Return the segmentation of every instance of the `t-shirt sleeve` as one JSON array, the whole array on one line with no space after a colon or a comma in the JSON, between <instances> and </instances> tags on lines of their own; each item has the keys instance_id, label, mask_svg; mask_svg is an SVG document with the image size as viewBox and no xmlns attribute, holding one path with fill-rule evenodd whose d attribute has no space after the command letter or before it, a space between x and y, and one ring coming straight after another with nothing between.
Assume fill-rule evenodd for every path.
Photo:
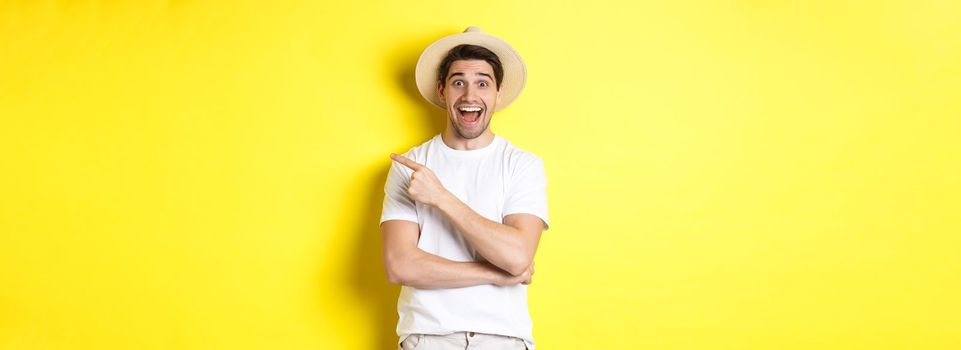
<instances>
[{"instance_id":1,"label":"t-shirt sleeve","mask_svg":"<svg viewBox=\"0 0 961 350\"><path fill-rule=\"evenodd\" d=\"M384 188L385 194L380 223L390 220L402 220L418 222L415 204L409 196L407 192L411 171L399 163L392 161Z\"/></svg>"},{"instance_id":2,"label":"t-shirt sleeve","mask_svg":"<svg viewBox=\"0 0 961 350\"><path fill-rule=\"evenodd\" d=\"M530 214L539 217L544 223L546 231L549 226L547 203L546 186L547 182L544 170L543 162L540 158L531 156L532 160L522 165L512 178L512 183L507 198L504 209L504 216L521 213Z\"/></svg>"}]
</instances>

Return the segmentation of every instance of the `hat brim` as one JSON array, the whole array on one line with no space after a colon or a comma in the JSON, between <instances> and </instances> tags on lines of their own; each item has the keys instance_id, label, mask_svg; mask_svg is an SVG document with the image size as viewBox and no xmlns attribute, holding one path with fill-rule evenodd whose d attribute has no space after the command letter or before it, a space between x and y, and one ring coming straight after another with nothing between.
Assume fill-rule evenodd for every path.
<instances>
[{"instance_id":1,"label":"hat brim","mask_svg":"<svg viewBox=\"0 0 961 350\"><path fill-rule=\"evenodd\" d=\"M428 46L420 56L415 69L415 77L418 89L423 97L436 106L446 109L446 105L441 101L437 91L438 77L438 69L442 61L453 47L463 44L470 44L484 47L496 54L501 62L504 73L500 88L502 94L500 103L495 107L494 112L499 111L511 104L522 91L526 82L526 66L516 51L504 41L496 37L482 32L473 31L450 35L437 40Z\"/></svg>"}]
</instances>

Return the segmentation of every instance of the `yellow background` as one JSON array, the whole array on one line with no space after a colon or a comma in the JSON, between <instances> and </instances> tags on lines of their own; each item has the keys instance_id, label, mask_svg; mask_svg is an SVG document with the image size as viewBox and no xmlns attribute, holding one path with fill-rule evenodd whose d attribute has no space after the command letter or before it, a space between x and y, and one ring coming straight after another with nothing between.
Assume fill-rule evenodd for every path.
<instances>
[{"instance_id":1,"label":"yellow background","mask_svg":"<svg viewBox=\"0 0 961 350\"><path fill-rule=\"evenodd\" d=\"M397 287L385 282L378 221L389 152L403 152L442 130L443 113L421 100L414 87L413 66L421 50L433 40L473 24L509 41L529 64L529 84L515 104L494 116L493 131L546 160L552 226L541 243L529 302L539 349L961 349L961 48L961 5L956 1L823 1L688 2L514 1L453 2L1 1L0 11L0 349L394 349Z\"/></svg>"}]
</instances>

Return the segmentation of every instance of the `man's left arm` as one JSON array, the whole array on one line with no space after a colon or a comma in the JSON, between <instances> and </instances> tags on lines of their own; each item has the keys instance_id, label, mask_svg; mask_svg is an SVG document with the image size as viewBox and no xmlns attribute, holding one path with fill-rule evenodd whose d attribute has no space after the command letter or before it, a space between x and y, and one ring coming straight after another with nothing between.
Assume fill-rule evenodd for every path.
<instances>
[{"instance_id":1,"label":"man's left arm","mask_svg":"<svg viewBox=\"0 0 961 350\"><path fill-rule=\"evenodd\" d=\"M504 216L504 223L499 223L483 217L453 195L446 195L438 203L437 207L447 218L480 255L496 266L515 276L522 274L532 264L544 226L543 220L535 215L522 213Z\"/></svg>"}]
</instances>

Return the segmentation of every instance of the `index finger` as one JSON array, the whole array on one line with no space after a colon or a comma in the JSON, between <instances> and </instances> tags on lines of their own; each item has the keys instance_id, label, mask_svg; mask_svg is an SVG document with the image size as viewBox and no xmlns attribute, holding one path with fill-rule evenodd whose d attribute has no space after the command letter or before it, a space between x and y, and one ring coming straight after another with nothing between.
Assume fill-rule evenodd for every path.
<instances>
[{"instance_id":1,"label":"index finger","mask_svg":"<svg viewBox=\"0 0 961 350\"><path fill-rule=\"evenodd\" d=\"M417 171L423 168L423 165L415 162L401 155L396 154L392 153L390 155L391 159L411 169L412 170Z\"/></svg>"}]
</instances>

